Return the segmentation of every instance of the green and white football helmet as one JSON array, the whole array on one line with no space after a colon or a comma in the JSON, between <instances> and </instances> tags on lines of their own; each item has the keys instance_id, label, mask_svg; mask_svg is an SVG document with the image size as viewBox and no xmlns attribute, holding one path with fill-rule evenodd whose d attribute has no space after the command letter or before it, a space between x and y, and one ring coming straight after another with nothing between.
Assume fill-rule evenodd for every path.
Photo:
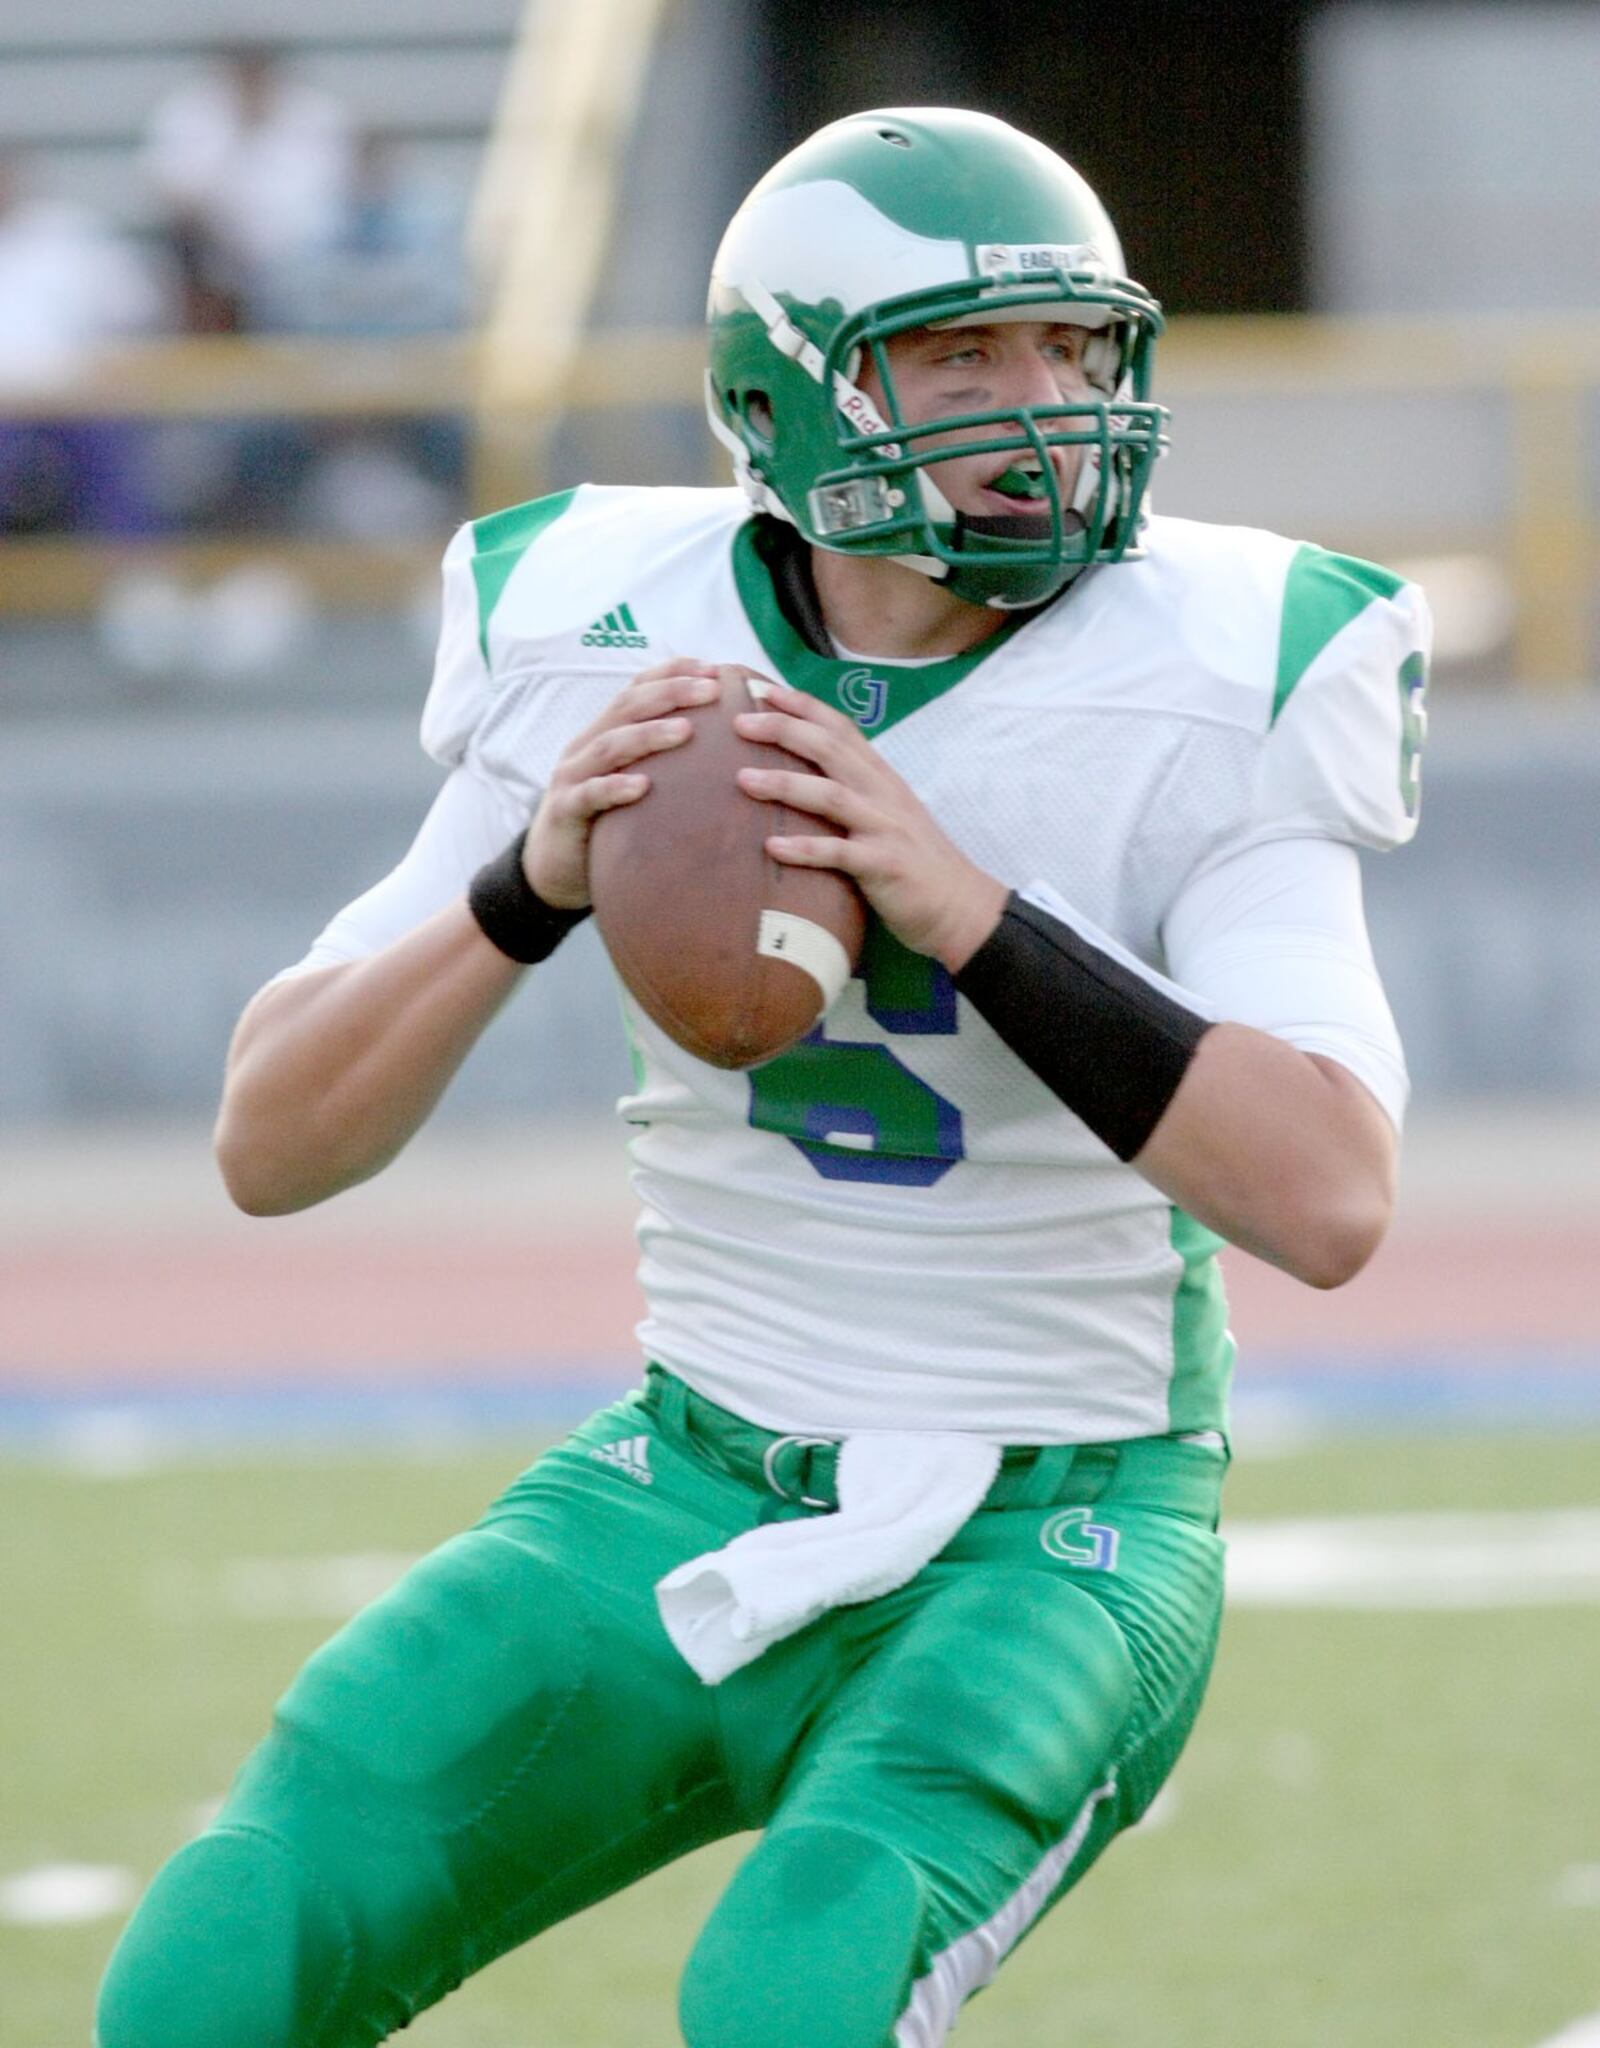
<instances>
[{"instance_id":1,"label":"green and white football helmet","mask_svg":"<svg viewBox=\"0 0 1600 2048\"><path fill-rule=\"evenodd\" d=\"M707 405L712 431L732 454L736 476L757 508L792 522L810 544L846 553L892 557L938 579L963 600L1006 608L1033 606L1056 594L1086 567L1134 555L1150 472L1164 445L1165 410L1147 399L1154 339L1164 324L1154 297L1126 277L1117 233L1089 184L1047 147L991 116L954 109L892 109L859 113L824 127L768 171L733 217L713 262ZM1095 399L988 411L907 424L900 411L884 342L907 328L1009 320L1061 321L1093 329L1085 360ZM927 469L953 452L933 437L971 430L960 454L1014 451L1029 472L1043 472L1013 517L969 517L954 510ZM1065 445L1084 449L1069 503L1045 449ZM882 414L856 380L870 357L886 400Z\"/></svg>"}]
</instances>

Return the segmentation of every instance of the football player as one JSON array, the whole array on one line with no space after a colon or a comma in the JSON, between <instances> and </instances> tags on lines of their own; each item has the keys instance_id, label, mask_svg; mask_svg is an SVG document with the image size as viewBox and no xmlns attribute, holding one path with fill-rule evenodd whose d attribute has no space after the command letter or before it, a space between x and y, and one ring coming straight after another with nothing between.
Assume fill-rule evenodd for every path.
<instances>
[{"instance_id":1,"label":"football player","mask_svg":"<svg viewBox=\"0 0 1600 2048\"><path fill-rule=\"evenodd\" d=\"M1089 186L1043 145L977 113L872 111L827 126L768 173L729 225L711 279L708 405L736 490L579 488L469 524L446 552L443 636L422 735L449 775L408 856L250 1004L233 1043L218 1133L223 1174L246 1210L271 1214L315 1203L380 1170L419 1126L497 1008L588 910L586 840L597 814L636 801L731 663L774 679L741 723L821 771L743 770L748 793L824 817L838 833L775 832L774 856L852 874L875 913L860 968L808 1040L749 1074L702 1065L629 1007L637 1083L624 1104L641 1212L644 1384L580 1429L310 1660L212 1826L167 1864L123 1938L101 1996L100 2048L365 2048L541 1928L720 1834L761 1831L687 1963L680 2019L689 2048L933 2048L1015 1945L1155 1796L1197 1716L1218 1628L1230 1341L1215 1255L1225 1238L1323 1288L1357 1272L1388 1222L1406 1074L1363 924L1356 848L1392 848L1414 831L1428 622L1419 592L1381 569L1270 533L1155 516L1148 489L1165 428L1149 384L1161 319Z\"/></svg>"}]
</instances>

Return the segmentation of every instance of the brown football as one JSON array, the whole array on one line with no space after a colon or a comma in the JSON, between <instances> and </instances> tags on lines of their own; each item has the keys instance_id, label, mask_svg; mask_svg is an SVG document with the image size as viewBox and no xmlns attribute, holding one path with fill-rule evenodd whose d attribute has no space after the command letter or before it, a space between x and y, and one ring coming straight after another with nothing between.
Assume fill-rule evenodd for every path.
<instances>
[{"instance_id":1,"label":"brown football","mask_svg":"<svg viewBox=\"0 0 1600 2048\"><path fill-rule=\"evenodd\" d=\"M859 959L865 931L866 903L852 880L838 871L783 866L768 854L763 841L776 832L837 830L814 816L748 797L735 780L740 766L783 766L816 773L811 764L784 750L745 739L734 730L733 717L756 706L749 669L727 666L719 700L686 713L694 727L688 742L645 763L652 786L638 802L604 813L594 822L589 851L590 890L597 924L621 979L650 1018L681 1047L719 1068L745 1068L772 1058L804 1036L832 1002Z\"/></svg>"}]
</instances>

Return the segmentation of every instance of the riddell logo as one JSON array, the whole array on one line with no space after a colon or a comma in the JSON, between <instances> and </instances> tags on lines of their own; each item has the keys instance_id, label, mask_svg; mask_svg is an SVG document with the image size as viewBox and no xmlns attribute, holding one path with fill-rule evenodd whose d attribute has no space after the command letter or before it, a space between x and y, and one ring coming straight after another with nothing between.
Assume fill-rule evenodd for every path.
<instances>
[{"instance_id":1,"label":"riddell logo","mask_svg":"<svg viewBox=\"0 0 1600 2048\"><path fill-rule=\"evenodd\" d=\"M639 631L628 604L623 604L595 621L581 637L581 644L585 646L624 649L644 649L649 645L648 636Z\"/></svg>"},{"instance_id":2,"label":"riddell logo","mask_svg":"<svg viewBox=\"0 0 1600 2048\"><path fill-rule=\"evenodd\" d=\"M864 393L841 380L836 380L836 397L839 410L860 435L875 435L886 431L887 424ZM898 443L883 443L878 452L891 460L899 457L902 451Z\"/></svg>"}]
</instances>

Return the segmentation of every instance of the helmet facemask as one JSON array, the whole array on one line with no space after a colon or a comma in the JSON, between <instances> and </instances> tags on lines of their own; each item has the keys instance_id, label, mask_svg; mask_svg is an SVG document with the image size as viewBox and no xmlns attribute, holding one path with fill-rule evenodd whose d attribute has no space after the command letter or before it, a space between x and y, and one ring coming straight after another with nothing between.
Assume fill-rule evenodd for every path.
<instances>
[{"instance_id":1,"label":"helmet facemask","mask_svg":"<svg viewBox=\"0 0 1600 2048\"><path fill-rule=\"evenodd\" d=\"M822 349L805 337L806 308L786 309L776 297L753 308L777 357L764 387L711 395L714 429L732 451L745 489L761 508L793 521L812 544L838 552L889 556L936 579L967 602L1015 610L1047 601L1090 565L1136 554L1141 509L1151 469L1164 446L1165 411L1144 398L1159 315L1138 287L1118 289L1094 274L1055 271L981 289L940 287L882 303L838 324ZM906 421L887 343L906 331L1034 317L1072 325L1093 323L1086 359L1099 396ZM1016 470L1037 469L1038 485L1012 515L972 515L955 510L931 473L942 461L974 455L1017 455ZM794 432L796 408L810 417L814 476L799 503L778 484L783 437ZM1064 492L1050 449L1082 450L1070 494ZM869 356L883 397L881 409L856 381Z\"/></svg>"}]
</instances>

